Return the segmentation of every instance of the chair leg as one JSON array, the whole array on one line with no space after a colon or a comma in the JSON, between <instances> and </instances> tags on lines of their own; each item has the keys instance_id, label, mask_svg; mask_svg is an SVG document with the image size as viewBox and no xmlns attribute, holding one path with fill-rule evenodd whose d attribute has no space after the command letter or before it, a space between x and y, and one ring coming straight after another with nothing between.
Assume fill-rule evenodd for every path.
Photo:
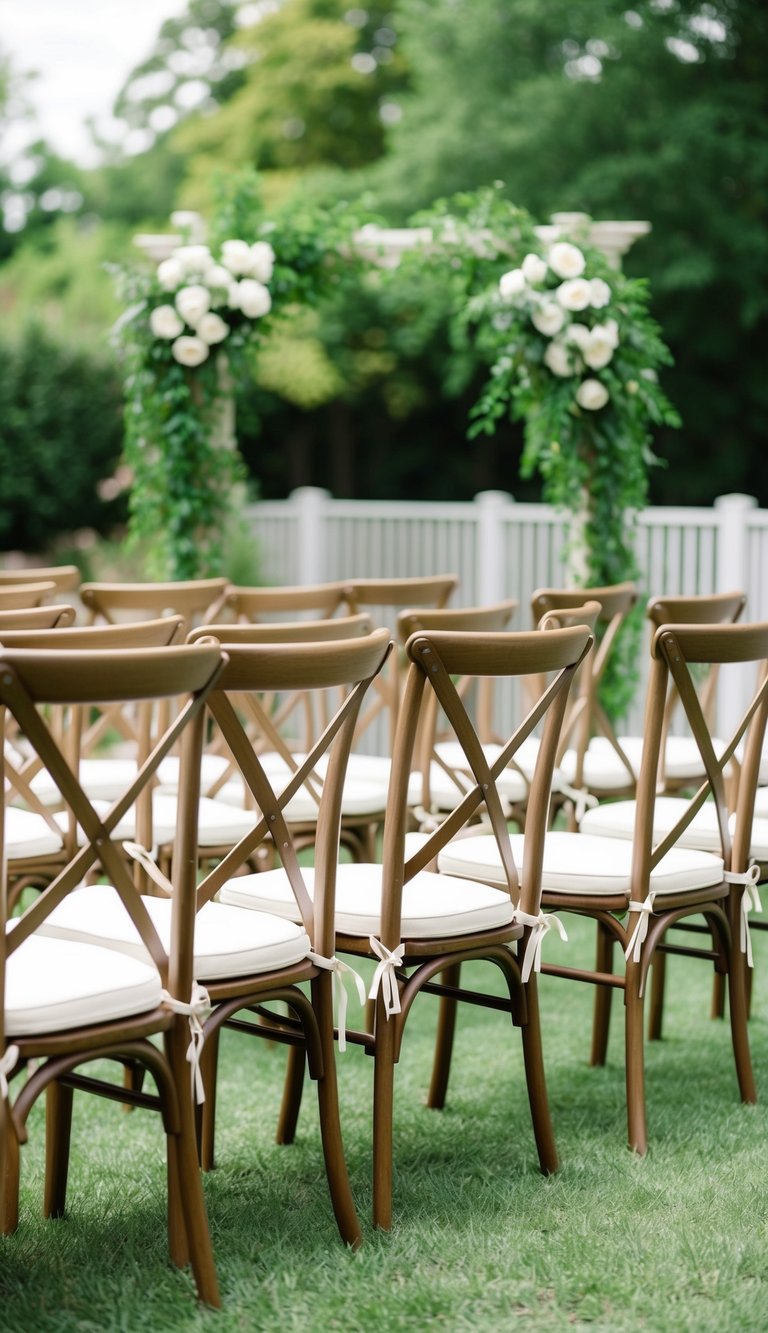
<instances>
[{"instance_id":1,"label":"chair leg","mask_svg":"<svg viewBox=\"0 0 768 1333\"><path fill-rule=\"evenodd\" d=\"M19 1208L20 1164L20 1146L6 1100L0 1098L0 1137L1 1141L0 1163L3 1172L0 1178L0 1234L10 1235L17 1229Z\"/></svg>"},{"instance_id":2,"label":"chair leg","mask_svg":"<svg viewBox=\"0 0 768 1333\"><path fill-rule=\"evenodd\" d=\"M639 993L640 981L640 966L630 960L627 964L625 995L625 1067L628 1132L628 1147L642 1156L647 1152L647 1128L645 1098L644 1039L644 1002Z\"/></svg>"},{"instance_id":3,"label":"chair leg","mask_svg":"<svg viewBox=\"0 0 768 1333\"><path fill-rule=\"evenodd\" d=\"M327 971L311 982L313 1002L318 1019L323 1059L323 1072L317 1083L320 1125L326 1169L333 1208L341 1238L347 1244L357 1249L362 1241L362 1234L350 1186L340 1124L334 1036L332 977Z\"/></svg>"},{"instance_id":4,"label":"chair leg","mask_svg":"<svg viewBox=\"0 0 768 1333\"><path fill-rule=\"evenodd\" d=\"M61 1218L65 1212L73 1102L74 1094L73 1089L55 1080L46 1088L46 1152L43 1215L47 1218Z\"/></svg>"},{"instance_id":5,"label":"chair leg","mask_svg":"<svg viewBox=\"0 0 768 1333\"><path fill-rule=\"evenodd\" d=\"M395 1023L392 1017L388 1018L380 995L377 1000L375 1029L376 1037L374 1057L373 1122L373 1226L385 1230L391 1229L392 1211L392 1177Z\"/></svg>"},{"instance_id":6,"label":"chair leg","mask_svg":"<svg viewBox=\"0 0 768 1333\"><path fill-rule=\"evenodd\" d=\"M443 1109L446 1101L447 1091L455 1032L458 1002L454 997L442 996L439 1003L438 1022L431 1080L426 1105L431 1109ZM445 969L440 979L447 985L458 987L460 983L461 964L457 963Z\"/></svg>"},{"instance_id":7,"label":"chair leg","mask_svg":"<svg viewBox=\"0 0 768 1333\"><path fill-rule=\"evenodd\" d=\"M724 1019L725 1011L726 984L724 975L715 971L713 981L710 1016L713 1019Z\"/></svg>"},{"instance_id":8,"label":"chair leg","mask_svg":"<svg viewBox=\"0 0 768 1333\"><path fill-rule=\"evenodd\" d=\"M589 1062L591 1066L602 1066L606 1064L613 993L613 987L609 985L598 985L595 989L591 1053ZM596 972L613 973L614 936L598 922L596 937Z\"/></svg>"},{"instance_id":9,"label":"chair leg","mask_svg":"<svg viewBox=\"0 0 768 1333\"><path fill-rule=\"evenodd\" d=\"M735 930L730 947L729 986L729 1007L733 1048L740 1094L743 1102L753 1104L757 1101L757 1095L752 1064L748 1032L747 969L746 956L739 947L738 930Z\"/></svg>"},{"instance_id":10,"label":"chair leg","mask_svg":"<svg viewBox=\"0 0 768 1333\"><path fill-rule=\"evenodd\" d=\"M180 1019L174 1023L167 1036L167 1049L176 1087L179 1107L179 1131L176 1136L175 1149L170 1155L175 1161L175 1170L169 1167L169 1187L174 1174L178 1185L179 1198L191 1264L199 1298L204 1303L217 1308L221 1303L203 1192L198 1154L195 1115L190 1088L190 1072L186 1057L189 1035L185 1019ZM169 1212L172 1205L169 1198Z\"/></svg>"},{"instance_id":11,"label":"chair leg","mask_svg":"<svg viewBox=\"0 0 768 1333\"><path fill-rule=\"evenodd\" d=\"M551 1121L544 1069L537 984L533 973L526 987L527 1021L523 1024L521 1030L526 1078L534 1134L538 1152L540 1167L543 1174L552 1174L559 1169L558 1154Z\"/></svg>"},{"instance_id":12,"label":"chair leg","mask_svg":"<svg viewBox=\"0 0 768 1333\"><path fill-rule=\"evenodd\" d=\"M220 1031L220 1027L212 1027L206 1035L201 1060L201 1069L206 1096L204 1102L197 1112L197 1118L200 1163L203 1171L213 1170L215 1163L215 1125L217 1090L217 1077Z\"/></svg>"},{"instance_id":13,"label":"chair leg","mask_svg":"<svg viewBox=\"0 0 768 1333\"><path fill-rule=\"evenodd\" d=\"M651 971L651 985L648 1024L648 1040L660 1040L662 1036L664 998L665 992L666 962L666 954L657 951L654 955Z\"/></svg>"},{"instance_id":14,"label":"chair leg","mask_svg":"<svg viewBox=\"0 0 768 1333\"><path fill-rule=\"evenodd\" d=\"M282 1145L288 1145L294 1142L300 1110L305 1079L305 1053L302 1047L294 1046L289 1048L286 1074L275 1142Z\"/></svg>"}]
</instances>

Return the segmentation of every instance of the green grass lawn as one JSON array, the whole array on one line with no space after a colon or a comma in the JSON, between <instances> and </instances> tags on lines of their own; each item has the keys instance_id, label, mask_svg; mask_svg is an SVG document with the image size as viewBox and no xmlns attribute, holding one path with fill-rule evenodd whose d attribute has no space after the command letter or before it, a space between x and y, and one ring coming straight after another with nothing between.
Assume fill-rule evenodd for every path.
<instances>
[{"instance_id":1,"label":"green grass lawn","mask_svg":"<svg viewBox=\"0 0 768 1333\"><path fill-rule=\"evenodd\" d=\"M393 1231L383 1235L370 1228L370 1106L372 1062L356 1047L339 1058L343 1119L352 1181L365 1230L361 1251L348 1253L338 1240L325 1185L312 1087L308 1086L298 1142L288 1149L272 1144L286 1052L230 1033L223 1036L217 1168L205 1181L224 1310L216 1313L197 1306L189 1273L173 1270L166 1257L163 1140L156 1117L83 1096L76 1103L69 1217L53 1224L40 1220L43 1124L38 1107L23 1155L22 1218L18 1233L0 1242L0 1327L8 1333L107 1330L342 1330L347 1333L438 1328L458 1331L516 1329L766 1330L768 1320L768 934L755 937L756 975L752 1041L761 1105L739 1104L727 1024L708 1020L711 973L707 965L670 958L665 1040L648 1048L649 1155L639 1160L626 1150L620 999L616 999L609 1065L598 1071L586 1067L593 988L546 976L541 983L545 1048L551 1105L562 1161L561 1173L547 1180L538 1173L523 1078L519 1038L503 1015L462 1008L448 1108L440 1114L424 1109L437 1001L423 996L412 1015L397 1080ZM550 935L544 954L586 961L593 951L590 926L570 918L568 947Z\"/></svg>"}]
</instances>

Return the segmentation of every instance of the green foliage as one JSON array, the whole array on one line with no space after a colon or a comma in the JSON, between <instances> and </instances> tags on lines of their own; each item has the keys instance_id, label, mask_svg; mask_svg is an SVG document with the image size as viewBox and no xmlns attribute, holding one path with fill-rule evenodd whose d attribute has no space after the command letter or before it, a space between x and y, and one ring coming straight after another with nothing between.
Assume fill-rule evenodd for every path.
<instances>
[{"instance_id":1,"label":"green foliage","mask_svg":"<svg viewBox=\"0 0 768 1333\"><path fill-rule=\"evenodd\" d=\"M98 359L56 339L39 325L28 325L17 340L3 337L0 354L0 549L44 554L66 535L87 527L106 532L122 515L120 502L107 503L100 499L96 487L114 472L121 446L120 387L112 365L104 358Z\"/></svg>"}]
</instances>

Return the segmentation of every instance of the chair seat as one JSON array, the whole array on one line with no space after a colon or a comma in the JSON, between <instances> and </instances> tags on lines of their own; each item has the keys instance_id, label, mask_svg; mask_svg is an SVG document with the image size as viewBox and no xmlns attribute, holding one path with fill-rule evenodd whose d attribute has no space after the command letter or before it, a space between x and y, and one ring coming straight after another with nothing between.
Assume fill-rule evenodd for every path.
<instances>
[{"instance_id":1,"label":"chair seat","mask_svg":"<svg viewBox=\"0 0 768 1333\"><path fill-rule=\"evenodd\" d=\"M548 833L544 844L543 892L599 896L628 894L631 889L631 868L633 845L629 840L555 831ZM723 860L706 852L675 848L664 857L651 875L650 888L657 893L676 893L711 887L723 883ZM450 876L478 877L500 885L505 881L496 841L490 834L459 839L448 844L438 856L439 871ZM510 838L516 865L521 866L524 846L522 834Z\"/></svg>"},{"instance_id":2,"label":"chair seat","mask_svg":"<svg viewBox=\"0 0 768 1333\"><path fill-rule=\"evenodd\" d=\"M202 982L264 973L290 966L306 959L310 946L309 938L303 928L281 915L264 912L245 913L232 906L212 902L204 905L196 917L193 971L196 979ZM111 886L95 885L75 890L50 915L40 932L64 940L76 940L83 944L97 944L141 960L146 960L146 950L116 891ZM143 901L165 948L170 947L171 903L168 899L144 897Z\"/></svg>"},{"instance_id":3,"label":"chair seat","mask_svg":"<svg viewBox=\"0 0 768 1333\"><path fill-rule=\"evenodd\" d=\"M593 737L584 756L584 784L591 789L609 791L625 789L630 783L626 768L606 737ZM669 736L666 742L664 767L666 779L673 781L697 780L704 777L703 761L693 737ZM636 779L639 774L642 757L642 736L618 736L618 742L630 763ZM567 781L573 781L576 761L576 751L568 750L563 757L560 766ZM714 753L719 754L724 748L724 741L713 738Z\"/></svg>"},{"instance_id":4,"label":"chair seat","mask_svg":"<svg viewBox=\"0 0 768 1333\"><path fill-rule=\"evenodd\" d=\"M121 796L136 776L137 768L136 761L129 757L106 757L81 759L79 770L79 779L85 793L92 800L114 801ZM41 770L31 779L30 788L42 804L54 806L60 803L60 794L52 778L45 770ZM223 775L229 767L229 761L222 757L214 755L204 755L201 767L201 780L203 790ZM170 789L178 789L180 760L173 756L167 756L158 767L157 775L159 784Z\"/></svg>"},{"instance_id":5,"label":"chair seat","mask_svg":"<svg viewBox=\"0 0 768 1333\"><path fill-rule=\"evenodd\" d=\"M613 802L605 802L586 812L581 822L580 832L591 835L629 839L633 838L636 803L632 800ZM719 853L720 841L714 804L706 803L678 839L678 846ZM685 798L657 797L654 812L653 842L658 843L671 830L689 805ZM753 819L750 855L758 861L768 859L768 817ZM735 817L731 816L729 822L731 833L735 826Z\"/></svg>"},{"instance_id":6,"label":"chair seat","mask_svg":"<svg viewBox=\"0 0 768 1333\"><path fill-rule=\"evenodd\" d=\"M12 1038L51 1033L123 1019L153 1010L161 1004L161 981L156 968L129 956L116 956L112 950L73 940L55 939L36 934L27 939L7 961L5 1019L6 1036Z\"/></svg>"},{"instance_id":7,"label":"chair seat","mask_svg":"<svg viewBox=\"0 0 768 1333\"><path fill-rule=\"evenodd\" d=\"M342 801L342 815L349 818L381 815L386 805L387 783L360 779L345 783ZM318 803L309 791L301 788L285 806L283 812L288 821L296 823L316 821L318 813ZM246 790L243 780L238 776L225 783L218 792L215 799L235 809L243 810L246 797Z\"/></svg>"},{"instance_id":8,"label":"chair seat","mask_svg":"<svg viewBox=\"0 0 768 1333\"><path fill-rule=\"evenodd\" d=\"M754 813L756 817L768 817L768 786L764 786L757 789L755 801Z\"/></svg>"},{"instance_id":9,"label":"chair seat","mask_svg":"<svg viewBox=\"0 0 768 1333\"><path fill-rule=\"evenodd\" d=\"M5 852L9 861L28 859L43 856L52 855L62 850L63 842L49 826L40 814L8 805L5 812Z\"/></svg>"},{"instance_id":10,"label":"chair seat","mask_svg":"<svg viewBox=\"0 0 768 1333\"><path fill-rule=\"evenodd\" d=\"M202 848L234 844L254 827L254 813L235 808L217 799L201 798L199 809L198 845ZM176 835L176 797L174 793L158 787L153 794L153 836L155 845L164 845L173 841ZM132 809L120 820L113 833L113 837L118 840L131 840L135 835L135 815ZM109 808L108 802L94 801L93 806L102 816ZM67 815L59 812L54 818L65 828ZM88 841L79 827L77 834L79 846Z\"/></svg>"},{"instance_id":11,"label":"chair seat","mask_svg":"<svg viewBox=\"0 0 768 1333\"><path fill-rule=\"evenodd\" d=\"M467 881L423 871L403 887L401 935L403 939L445 938L495 929L512 923L513 907L507 893L488 886L468 885ZM336 890L336 928L342 934L365 937L379 935L381 927L381 864L343 864L338 867ZM281 869L234 878L222 887L219 896L223 903L275 913L295 919L297 908L287 878ZM309 895L314 891L314 871L310 868L302 871Z\"/></svg>"}]
</instances>

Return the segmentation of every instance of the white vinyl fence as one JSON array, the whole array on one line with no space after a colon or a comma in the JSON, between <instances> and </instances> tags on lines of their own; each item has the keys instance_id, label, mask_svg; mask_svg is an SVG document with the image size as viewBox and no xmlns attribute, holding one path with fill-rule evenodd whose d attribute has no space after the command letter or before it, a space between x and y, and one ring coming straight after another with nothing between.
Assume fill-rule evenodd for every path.
<instances>
[{"instance_id":1,"label":"white vinyl fence","mask_svg":"<svg viewBox=\"0 0 768 1333\"><path fill-rule=\"evenodd\" d=\"M563 557L565 519L547 505L519 503L503 492L483 492L467 503L338 500L319 488L301 488L284 501L259 502L247 511L258 549L261 581L265 584L303 584L350 578L412 576L452 572L460 577L454 605L487 604L509 596L517 599L520 607L512 628L529 628L529 600L536 587L566 585ZM660 594L701 594L742 589L748 596L746 619L768 621L768 511L758 509L754 498L738 494L720 497L711 508L649 507L637 519L637 548L642 598ZM720 692L721 725L735 722L741 694L731 683ZM626 722L633 731L642 726L642 688Z\"/></svg>"}]
</instances>

